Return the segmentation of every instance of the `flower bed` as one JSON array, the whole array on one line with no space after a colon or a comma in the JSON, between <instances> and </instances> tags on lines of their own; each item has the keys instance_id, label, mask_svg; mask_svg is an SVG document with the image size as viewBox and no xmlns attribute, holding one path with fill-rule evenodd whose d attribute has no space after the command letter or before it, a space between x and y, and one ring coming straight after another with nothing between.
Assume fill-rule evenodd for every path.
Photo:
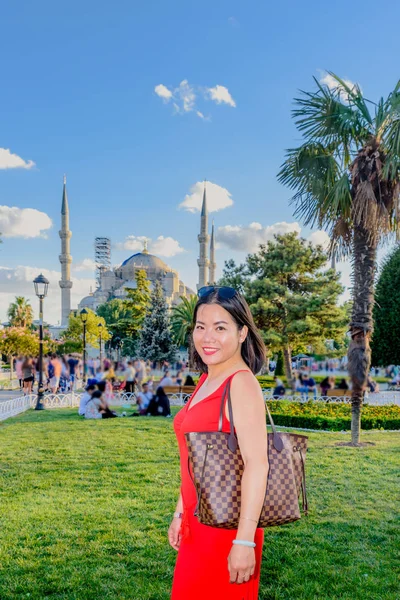
<instances>
[{"instance_id":1,"label":"flower bed","mask_svg":"<svg viewBox=\"0 0 400 600\"><path fill-rule=\"evenodd\" d=\"M283 400L268 401L268 406L273 417L275 424L283 426L338 431L351 430L351 404L324 403L311 401L304 403L290 402ZM364 405L362 408L361 429L378 429L395 430L400 429L400 406L395 405L379 406Z\"/></svg>"}]
</instances>

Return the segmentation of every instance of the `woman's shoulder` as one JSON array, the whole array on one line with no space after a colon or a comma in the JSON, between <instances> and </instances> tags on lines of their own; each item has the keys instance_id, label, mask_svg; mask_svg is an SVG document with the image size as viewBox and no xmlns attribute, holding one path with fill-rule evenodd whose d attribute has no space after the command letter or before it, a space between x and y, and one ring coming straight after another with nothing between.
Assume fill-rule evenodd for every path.
<instances>
[{"instance_id":1,"label":"woman's shoulder","mask_svg":"<svg viewBox=\"0 0 400 600\"><path fill-rule=\"evenodd\" d=\"M237 393L239 394L254 395L252 394L262 395L261 387L259 382L256 377L250 369L244 369L237 372L231 376L231 389L233 394Z\"/></svg>"}]
</instances>

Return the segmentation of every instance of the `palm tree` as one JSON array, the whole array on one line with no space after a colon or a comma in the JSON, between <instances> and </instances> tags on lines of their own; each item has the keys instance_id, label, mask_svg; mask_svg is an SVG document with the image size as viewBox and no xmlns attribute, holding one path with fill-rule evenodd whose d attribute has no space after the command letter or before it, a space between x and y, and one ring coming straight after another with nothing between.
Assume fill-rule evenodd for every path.
<instances>
[{"instance_id":1,"label":"palm tree","mask_svg":"<svg viewBox=\"0 0 400 600\"><path fill-rule=\"evenodd\" d=\"M307 225L323 227L329 231L331 238L330 254L342 258L350 255L352 261L353 301L351 320L349 327L351 338L348 351L348 368L352 383L352 445L360 445L361 408L371 361L370 340L373 330L374 281L377 263L377 246L383 238L399 232L400 125L400 81L386 99L381 98L376 104L366 99L358 85L352 86L331 72L335 87L331 89L315 80L318 89L313 92L302 92L300 97L295 99L294 121L303 138L302 146L288 151L277 178L294 191L292 202L296 206L295 213Z\"/></svg>"},{"instance_id":2,"label":"palm tree","mask_svg":"<svg viewBox=\"0 0 400 600\"><path fill-rule=\"evenodd\" d=\"M19 296L15 298L15 302L11 303L8 309L8 313L7 313L11 326L20 327L31 327L33 320L33 310L28 300L23 297Z\"/></svg>"},{"instance_id":3,"label":"palm tree","mask_svg":"<svg viewBox=\"0 0 400 600\"><path fill-rule=\"evenodd\" d=\"M175 341L178 346L183 346L188 347L189 343L189 339L192 332L194 310L197 302L197 298L194 294L188 298L181 296L181 303L172 307L171 318L171 327L173 336Z\"/></svg>"}]
</instances>

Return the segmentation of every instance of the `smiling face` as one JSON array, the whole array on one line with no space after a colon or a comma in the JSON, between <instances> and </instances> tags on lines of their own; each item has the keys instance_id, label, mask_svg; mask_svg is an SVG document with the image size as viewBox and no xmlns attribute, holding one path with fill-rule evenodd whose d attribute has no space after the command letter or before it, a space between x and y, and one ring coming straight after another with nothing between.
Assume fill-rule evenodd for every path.
<instances>
[{"instance_id":1,"label":"smiling face","mask_svg":"<svg viewBox=\"0 0 400 600\"><path fill-rule=\"evenodd\" d=\"M193 334L193 342L197 352L203 361L207 366L219 364L224 362L240 360L241 356L241 344L244 340L247 334L247 326L240 329L228 311L218 304L201 304L198 309Z\"/></svg>"}]
</instances>

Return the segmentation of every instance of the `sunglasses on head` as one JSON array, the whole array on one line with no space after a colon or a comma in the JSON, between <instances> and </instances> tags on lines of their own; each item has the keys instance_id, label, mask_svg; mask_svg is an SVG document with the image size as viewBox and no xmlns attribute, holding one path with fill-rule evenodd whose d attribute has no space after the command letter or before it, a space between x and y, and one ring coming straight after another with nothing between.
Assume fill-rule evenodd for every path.
<instances>
[{"instance_id":1,"label":"sunglasses on head","mask_svg":"<svg viewBox=\"0 0 400 600\"><path fill-rule=\"evenodd\" d=\"M221 286L204 286L198 290L198 298L204 298L216 291L218 296L223 299L231 299L237 294L237 290L231 287Z\"/></svg>"}]
</instances>

